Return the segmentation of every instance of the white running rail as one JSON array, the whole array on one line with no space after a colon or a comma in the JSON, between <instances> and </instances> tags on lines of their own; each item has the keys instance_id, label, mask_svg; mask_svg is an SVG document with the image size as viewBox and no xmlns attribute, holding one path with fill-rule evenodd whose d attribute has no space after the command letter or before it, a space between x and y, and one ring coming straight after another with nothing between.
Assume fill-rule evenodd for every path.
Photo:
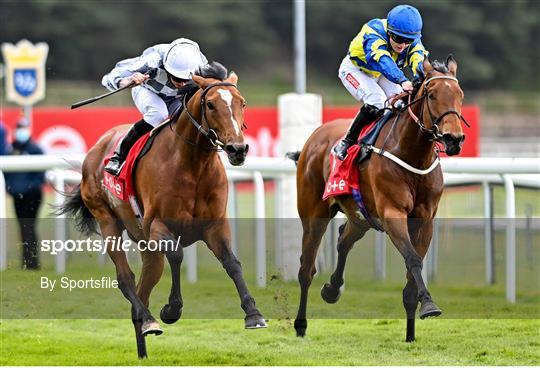
<instances>
[{"instance_id":1,"label":"white running rail","mask_svg":"<svg viewBox=\"0 0 540 368\"><path fill-rule=\"evenodd\" d=\"M515 278L516 273L515 254L515 207L514 184L534 188L540 188L540 159L536 158L441 158L441 164L444 174L445 185L456 186L456 185L483 184L485 191L492 184L503 184L506 192L506 216L509 220L506 231L506 299L514 303L516 299ZM230 181L247 180L254 181L255 197L254 209L256 221L256 251L257 285L263 288L266 284L266 249L264 229L260 220L265 217L265 206L264 179L280 180L286 175L295 175L296 168L293 162L284 158L255 157L247 159L244 165L239 167L232 166L224 159L224 163ZM40 171L53 170L53 177L56 188L61 190L66 182L76 182L80 180L80 174L67 170L81 165L84 155L66 157L54 156L20 155L22 156L1 156L0 164L0 271L7 268L6 221L6 197L3 172ZM197 278L196 267L196 247L188 247L186 257L188 281L195 282ZM59 254L56 261L56 270L60 273L65 271L65 254ZM65 224L58 224L55 233L61 240L65 235ZM229 216L235 219L236 213L234 202L229 208ZM55 203L62 203L62 194L56 193ZM489 217L489 204L485 204L485 218ZM493 266L487 263L491 256L486 250L486 264L488 268ZM276 218L281 217L278 204ZM236 196L232 185L231 198ZM384 275L384 269L377 272ZM280 193L276 193L276 198L280 198ZM233 240L237 236L233 232ZM379 260L377 264L385 263ZM233 244L234 250L237 244Z\"/></svg>"}]
</instances>

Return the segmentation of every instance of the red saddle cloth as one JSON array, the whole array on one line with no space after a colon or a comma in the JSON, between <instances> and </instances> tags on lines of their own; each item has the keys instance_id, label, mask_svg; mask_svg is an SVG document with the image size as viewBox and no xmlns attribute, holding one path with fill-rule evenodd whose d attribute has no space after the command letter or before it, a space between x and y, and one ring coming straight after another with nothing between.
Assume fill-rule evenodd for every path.
<instances>
[{"instance_id":1,"label":"red saddle cloth","mask_svg":"<svg viewBox=\"0 0 540 368\"><path fill-rule=\"evenodd\" d=\"M348 149L346 158L341 162L336 156L333 149L339 142L338 140L330 152L330 166L331 170L325 186L325 190L322 199L326 201L329 197L347 194L351 194L353 189L359 190L359 175L358 170L355 164L357 155L360 151L360 147L357 143ZM359 141L369 132L376 122L376 120L363 128L359 136Z\"/></svg>"},{"instance_id":2,"label":"red saddle cloth","mask_svg":"<svg viewBox=\"0 0 540 368\"><path fill-rule=\"evenodd\" d=\"M124 201L129 201L129 198L135 196L135 191L133 183L133 170L138 157L150 136L150 132L138 139L137 141L130 150L120 173L117 177L105 171L104 172L104 176L103 183L106 189L118 198ZM114 153L112 151L104 160L104 165L106 165ZM116 148L119 141L125 136L121 136L118 141L114 146Z\"/></svg>"}]
</instances>

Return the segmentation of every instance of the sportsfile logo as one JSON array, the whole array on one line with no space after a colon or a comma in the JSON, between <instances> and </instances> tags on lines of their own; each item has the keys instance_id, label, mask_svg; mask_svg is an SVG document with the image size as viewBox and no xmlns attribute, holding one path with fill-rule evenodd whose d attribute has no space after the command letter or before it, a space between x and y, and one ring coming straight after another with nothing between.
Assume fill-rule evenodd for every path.
<instances>
[{"instance_id":1,"label":"sportsfile logo","mask_svg":"<svg viewBox=\"0 0 540 368\"><path fill-rule=\"evenodd\" d=\"M42 252L46 252L56 256L61 251L70 252L96 252L104 254L108 251L148 251L174 252L181 248L181 239L180 235L176 240L172 239L148 240L150 241L142 240L135 242L128 240L123 240L122 237L109 236L104 239L84 239L74 240L70 239L66 240L42 240L40 244ZM132 247L133 242L136 246Z\"/></svg>"}]
</instances>

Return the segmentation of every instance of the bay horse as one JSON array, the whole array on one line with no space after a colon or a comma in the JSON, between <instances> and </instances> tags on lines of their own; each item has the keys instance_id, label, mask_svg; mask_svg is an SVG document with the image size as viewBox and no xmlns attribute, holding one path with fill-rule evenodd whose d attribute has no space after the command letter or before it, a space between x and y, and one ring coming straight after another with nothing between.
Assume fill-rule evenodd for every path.
<instances>
[{"instance_id":1,"label":"bay horse","mask_svg":"<svg viewBox=\"0 0 540 368\"><path fill-rule=\"evenodd\" d=\"M61 210L77 219L81 232L88 233L96 229L96 221L104 240L110 236L119 238L125 228L131 238L136 241L180 240L181 247L159 251L141 251L142 269L138 284L129 265L124 251L109 247L107 251L115 265L119 288L132 307L132 319L135 329L139 359L147 356L145 336L149 334L162 334L161 328L148 309L150 293L161 277L164 267L164 253L171 267L172 285L168 302L161 310L160 316L163 323L174 323L181 317L183 304L180 288L180 268L183 257L182 248L202 239L220 262L236 286L245 315L245 329L266 328L266 322L251 296L243 277L241 265L231 250L231 235L226 213L228 186L226 173L216 147L222 148L232 165L242 165L249 149L243 137L245 100L237 88L238 77L234 72L228 76L225 68L220 63L211 63L210 76L193 75L192 80L199 88L188 101L184 101L184 109L170 129L165 126L157 135L150 151L139 160L134 179L134 185L139 203L144 214L140 228L130 205L110 195L103 186L103 163L105 156L111 152L120 135L127 130L128 126L115 127L104 134L88 153L82 165L82 180L79 187L69 196Z\"/></svg>"},{"instance_id":2,"label":"bay horse","mask_svg":"<svg viewBox=\"0 0 540 368\"><path fill-rule=\"evenodd\" d=\"M358 165L360 190L368 217L363 217L352 194L322 199L330 169L330 152L335 143L342 137L351 121L339 120L322 125L307 140L301 152L292 153L288 156L297 161L297 185L298 209L303 229L301 263L298 276L301 290L299 308L294 324L297 336L304 337L307 327L306 314L308 291L316 270L315 263L318 248L329 221L341 210L348 219L340 228L337 249L338 255L337 266L329 281L321 290L321 296L327 303L336 303L340 297L344 271L347 256L356 241L362 238L370 228L378 227L384 230L405 260L407 283L403 290L403 303L407 317L406 341L410 342L415 340L415 313L420 301L419 317L439 316L441 311L432 299L421 276L422 261L427 252L432 237L433 221L443 189L443 176L435 149L437 141L443 143L449 156L458 154L465 137L461 125L461 110L463 94L456 78L457 63L450 55L445 64L437 62L432 63L427 59L423 62L424 78L419 88L414 91L414 101L407 106L409 114L403 109L384 126L374 146L381 149L380 154L372 154L371 158ZM381 155L384 150L401 160L401 165Z\"/></svg>"}]
</instances>

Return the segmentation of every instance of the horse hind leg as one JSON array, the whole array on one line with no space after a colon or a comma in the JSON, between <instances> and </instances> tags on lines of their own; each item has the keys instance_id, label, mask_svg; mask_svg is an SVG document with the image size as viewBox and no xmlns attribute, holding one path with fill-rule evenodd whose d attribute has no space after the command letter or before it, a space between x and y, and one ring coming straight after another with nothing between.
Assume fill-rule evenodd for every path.
<instances>
[{"instance_id":1,"label":"horse hind leg","mask_svg":"<svg viewBox=\"0 0 540 368\"><path fill-rule=\"evenodd\" d=\"M339 229L339 237L337 246L338 258L336 268L330 279L330 283L325 283L321 289L321 296L323 300L330 304L336 303L339 299L341 295L341 287L344 283L343 275L348 254L356 241L362 238L369 228L369 226L355 224L349 221L345 222L347 223L341 225Z\"/></svg>"},{"instance_id":2,"label":"horse hind leg","mask_svg":"<svg viewBox=\"0 0 540 368\"><path fill-rule=\"evenodd\" d=\"M322 237L330 220L329 218L311 218L302 220L303 229L302 250L302 254L300 258L300 267L298 275L301 290L300 301L297 316L294 322L294 326L298 337L304 337L307 329L307 321L306 316L308 292L313 278L316 272L315 262L318 249L320 245Z\"/></svg>"},{"instance_id":3,"label":"horse hind leg","mask_svg":"<svg viewBox=\"0 0 540 368\"><path fill-rule=\"evenodd\" d=\"M151 292L160 279L162 275L164 267L164 258L161 252L145 250L141 251L142 265L141 273L139 281L137 285L137 294L144 305L148 308L149 306L149 300Z\"/></svg>"},{"instance_id":4,"label":"horse hind leg","mask_svg":"<svg viewBox=\"0 0 540 368\"><path fill-rule=\"evenodd\" d=\"M126 299L131 302L132 321L134 326L137 344L138 358L146 358L147 354L145 338L146 334L153 333L157 335L163 333L158 324L138 297L136 290L134 274L128 264L125 252L114 248L115 247L109 244L107 251L116 267L118 286ZM121 237L121 230L116 219L98 220L103 239L117 239Z\"/></svg>"}]
</instances>

